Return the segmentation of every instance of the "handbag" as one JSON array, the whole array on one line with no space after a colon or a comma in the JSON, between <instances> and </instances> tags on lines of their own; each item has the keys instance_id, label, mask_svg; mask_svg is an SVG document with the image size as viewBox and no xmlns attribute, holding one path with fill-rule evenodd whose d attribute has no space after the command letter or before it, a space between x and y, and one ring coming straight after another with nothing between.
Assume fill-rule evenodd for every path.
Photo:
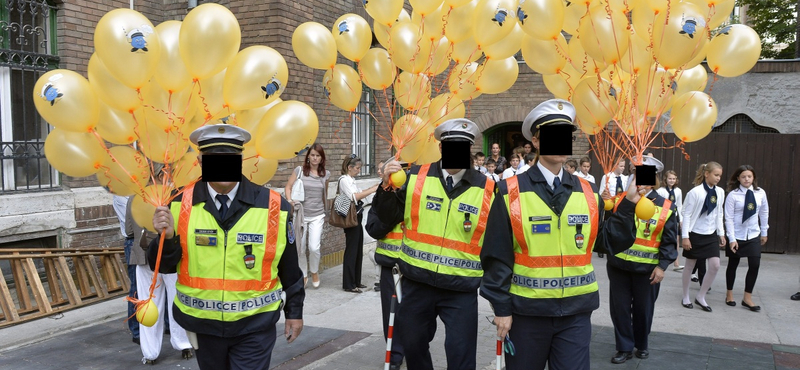
<instances>
[{"instance_id":1,"label":"handbag","mask_svg":"<svg viewBox=\"0 0 800 370\"><path fill-rule=\"evenodd\" d=\"M338 184L337 186L337 195L334 201L333 208L329 216L328 222L331 226L343 228L350 228L358 225L357 212L355 204L350 198L345 195L340 193Z\"/></svg>"},{"instance_id":2,"label":"handbag","mask_svg":"<svg viewBox=\"0 0 800 370\"><path fill-rule=\"evenodd\" d=\"M303 183L301 179L302 171L302 167L298 172L296 180L293 184L291 191L291 196L293 201L303 202L305 193L304 192L304 187Z\"/></svg>"}]
</instances>

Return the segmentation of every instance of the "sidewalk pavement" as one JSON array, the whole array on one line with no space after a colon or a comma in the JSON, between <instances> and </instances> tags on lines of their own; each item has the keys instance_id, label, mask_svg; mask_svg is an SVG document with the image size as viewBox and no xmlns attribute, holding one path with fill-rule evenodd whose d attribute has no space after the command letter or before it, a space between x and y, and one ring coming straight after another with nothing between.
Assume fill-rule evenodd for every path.
<instances>
[{"instance_id":1,"label":"sidewalk pavement","mask_svg":"<svg viewBox=\"0 0 800 370\"><path fill-rule=\"evenodd\" d=\"M591 341L592 369L800 369L800 302L790 301L789 296L798 290L800 256L763 254L759 279L753 297L755 304L762 306L762 312L750 312L739 305L732 307L724 305L726 257L721 257L722 267L706 300L715 310L710 314L697 308L690 310L681 307L681 273L668 270L656 306L649 360L633 359L622 365L612 365L609 360L615 351L613 329L608 311L608 283L605 267L606 260L593 257L601 292L601 307L592 315L593 329ZM131 369L141 365L141 351L131 340L123 321L125 302L120 298L0 330L0 370L51 369ZM382 369L385 346L381 330L379 293L370 290L360 295L341 291L341 266L321 272L322 284L319 289L308 288L304 313L305 330L293 344L287 344L279 334L271 365L275 369L316 369L335 370ZM494 327L481 316L492 316L488 301L479 298L478 369L495 369L495 344ZM182 360L179 351L171 349L166 338L159 361L152 369L198 369L196 360ZM445 369L444 330L441 322L431 349L435 369ZM747 266L743 261L738 271L734 297L740 302ZM371 287L376 278L369 258L364 258L363 283ZM698 289L698 283L691 283L692 300ZM277 326L280 335L283 325L281 321Z\"/></svg>"}]
</instances>

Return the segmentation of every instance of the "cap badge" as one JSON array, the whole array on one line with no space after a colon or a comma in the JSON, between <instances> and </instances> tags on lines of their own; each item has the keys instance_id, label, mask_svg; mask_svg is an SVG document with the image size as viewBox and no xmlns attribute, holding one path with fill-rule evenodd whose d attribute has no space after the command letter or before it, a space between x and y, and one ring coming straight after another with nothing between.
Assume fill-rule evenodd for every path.
<instances>
[{"instance_id":1,"label":"cap badge","mask_svg":"<svg viewBox=\"0 0 800 370\"><path fill-rule=\"evenodd\" d=\"M559 110L563 110L563 103L559 102L557 106L557 107Z\"/></svg>"},{"instance_id":2,"label":"cap badge","mask_svg":"<svg viewBox=\"0 0 800 370\"><path fill-rule=\"evenodd\" d=\"M462 126L463 129L465 129L469 126L468 125L467 123L463 123Z\"/></svg>"},{"instance_id":3,"label":"cap badge","mask_svg":"<svg viewBox=\"0 0 800 370\"><path fill-rule=\"evenodd\" d=\"M219 126L218 131L220 134L224 134L225 133L225 129L224 127L220 127Z\"/></svg>"}]
</instances>

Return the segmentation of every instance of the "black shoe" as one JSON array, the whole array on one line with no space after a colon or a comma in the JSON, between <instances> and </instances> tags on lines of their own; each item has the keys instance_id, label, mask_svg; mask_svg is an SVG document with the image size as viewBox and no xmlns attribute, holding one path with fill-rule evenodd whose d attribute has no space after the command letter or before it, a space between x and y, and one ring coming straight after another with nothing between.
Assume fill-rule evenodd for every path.
<instances>
[{"instance_id":1,"label":"black shoe","mask_svg":"<svg viewBox=\"0 0 800 370\"><path fill-rule=\"evenodd\" d=\"M636 357L641 359L645 359L649 358L649 351L645 349L646 350L637 350L635 354Z\"/></svg>"},{"instance_id":2,"label":"black shoe","mask_svg":"<svg viewBox=\"0 0 800 370\"><path fill-rule=\"evenodd\" d=\"M618 351L611 360L612 363L617 364L621 364L632 358L633 356L631 352L626 352Z\"/></svg>"},{"instance_id":3,"label":"black shoe","mask_svg":"<svg viewBox=\"0 0 800 370\"><path fill-rule=\"evenodd\" d=\"M140 345L140 338L138 337L133 337L132 340L132 342L138 345Z\"/></svg>"},{"instance_id":4,"label":"black shoe","mask_svg":"<svg viewBox=\"0 0 800 370\"><path fill-rule=\"evenodd\" d=\"M367 288L367 286L362 284L358 284L357 287L358 288L363 289Z\"/></svg>"},{"instance_id":5,"label":"black shoe","mask_svg":"<svg viewBox=\"0 0 800 370\"><path fill-rule=\"evenodd\" d=\"M691 279L692 282L699 282L699 279L697 275L696 274L692 274Z\"/></svg>"},{"instance_id":6,"label":"black shoe","mask_svg":"<svg viewBox=\"0 0 800 370\"><path fill-rule=\"evenodd\" d=\"M791 300L800 301L800 292L798 292L796 293L790 297Z\"/></svg>"},{"instance_id":7,"label":"black shoe","mask_svg":"<svg viewBox=\"0 0 800 370\"><path fill-rule=\"evenodd\" d=\"M699 302L696 298L695 301L695 303L699 305L702 309L703 310L707 312L712 312L712 308L709 306L705 306L700 303Z\"/></svg>"},{"instance_id":8,"label":"black shoe","mask_svg":"<svg viewBox=\"0 0 800 370\"><path fill-rule=\"evenodd\" d=\"M390 370L400 370L401 368L401 364L390 364L389 369Z\"/></svg>"},{"instance_id":9,"label":"black shoe","mask_svg":"<svg viewBox=\"0 0 800 370\"><path fill-rule=\"evenodd\" d=\"M682 306L685 308L689 309L693 309L693 305L691 302L687 304L682 303Z\"/></svg>"},{"instance_id":10,"label":"black shoe","mask_svg":"<svg viewBox=\"0 0 800 370\"><path fill-rule=\"evenodd\" d=\"M754 305L752 306L747 304L746 302L742 301L741 304L744 307L749 309L754 312L756 312L760 311L761 307L756 305Z\"/></svg>"},{"instance_id":11,"label":"black shoe","mask_svg":"<svg viewBox=\"0 0 800 370\"><path fill-rule=\"evenodd\" d=\"M182 352L182 358L185 359L190 359L193 357L192 350L190 349L183 349Z\"/></svg>"},{"instance_id":12,"label":"black shoe","mask_svg":"<svg viewBox=\"0 0 800 370\"><path fill-rule=\"evenodd\" d=\"M734 301L725 301L726 305L734 307L735 305L736 307L736 302Z\"/></svg>"},{"instance_id":13,"label":"black shoe","mask_svg":"<svg viewBox=\"0 0 800 370\"><path fill-rule=\"evenodd\" d=\"M147 359L143 359L143 364L148 365L155 365L156 363L156 359L149 360Z\"/></svg>"},{"instance_id":14,"label":"black shoe","mask_svg":"<svg viewBox=\"0 0 800 370\"><path fill-rule=\"evenodd\" d=\"M381 288L380 290L380 286L376 285L377 286L373 286L375 287L373 288L375 292L380 292Z\"/></svg>"}]
</instances>

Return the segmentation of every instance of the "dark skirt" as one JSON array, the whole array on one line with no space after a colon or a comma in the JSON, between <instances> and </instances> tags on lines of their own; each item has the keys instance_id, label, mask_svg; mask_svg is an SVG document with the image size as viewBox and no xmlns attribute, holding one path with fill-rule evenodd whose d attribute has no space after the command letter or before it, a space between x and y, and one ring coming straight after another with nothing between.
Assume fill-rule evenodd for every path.
<instances>
[{"instance_id":1,"label":"dark skirt","mask_svg":"<svg viewBox=\"0 0 800 370\"><path fill-rule=\"evenodd\" d=\"M761 257L761 250L760 237L756 237L749 240L745 241L737 239L738 246L738 250L735 254L730 248L730 243L726 248L726 256L729 257L733 256L736 257Z\"/></svg>"},{"instance_id":2,"label":"dark skirt","mask_svg":"<svg viewBox=\"0 0 800 370\"><path fill-rule=\"evenodd\" d=\"M692 250L683 250L683 257L691 259L700 259L716 257L720 257L719 238L716 233L708 235L704 235L691 232L689 234L689 239L692 246Z\"/></svg>"}]
</instances>

